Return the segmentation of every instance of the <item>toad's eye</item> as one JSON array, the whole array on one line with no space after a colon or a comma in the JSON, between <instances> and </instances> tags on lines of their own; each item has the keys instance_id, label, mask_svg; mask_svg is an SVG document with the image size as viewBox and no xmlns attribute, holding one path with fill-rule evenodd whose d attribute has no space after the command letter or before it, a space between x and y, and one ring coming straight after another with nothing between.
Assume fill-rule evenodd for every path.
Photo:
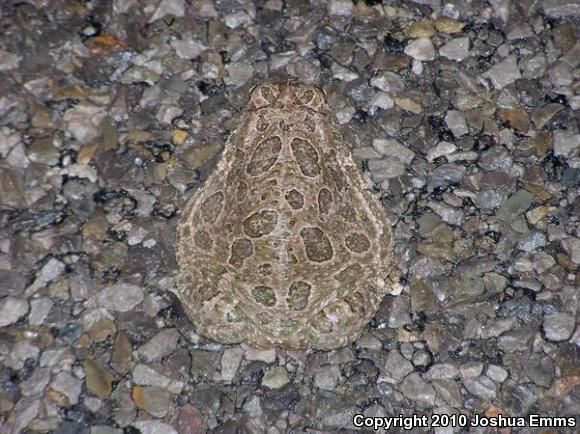
<instances>
[{"instance_id":1,"label":"toad's eye","mask_svg":"<svg viewBox=\"0 0 580 434\"><path fill-rule=\"evenodd\" d=\"M254 88L251 92L251 100L257 109L274 103L277 97L279 92L276 86L270 84L266 85L261 85Z\"/></svg>"},{"instance_id":2,"label":"toad's eye","mask_svg":"<svg viewBox=\"0 0 580 434\"><path fill-rule=\"evenodd\" d=\"M275 101L275 96L273 90L268 86L262 86L259 90L260 94L264 100L271 104Z\"/></svg>"},{"instance_id":3,"label":"toad's eye","mask_svg":"<svg viewBox=\"0 0 580 434\"><path fill-rule=\"evenodd\" d=\"M306 90L306 91L300 94L297 98L300 104L306 105L312 102L315 96L315 95L314 91L310 90Z\"/></svg>"},{"instance_id":4,"label":"toad's eye","mask_svg":"<svg viewBox=\"0 0 580 434\"><path fill-rule=\"evenodd\" d=\"M320 110L325 106L326 102L326 96L323 90L316 88L309 87L305 87L298 90L296 93L295 103L316 110Z\"/></svg>"}]
</instances>

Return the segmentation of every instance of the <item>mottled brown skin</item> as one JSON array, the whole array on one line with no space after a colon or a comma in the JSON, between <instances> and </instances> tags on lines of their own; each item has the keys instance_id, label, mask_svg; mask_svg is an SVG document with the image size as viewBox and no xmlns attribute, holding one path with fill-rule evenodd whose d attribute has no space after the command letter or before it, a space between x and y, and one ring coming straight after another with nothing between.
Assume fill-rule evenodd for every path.
<instances>
[{"instance_id":1,"label":"mottled brown skin","mask_svg":"<svg viewBox=\"0 0 580 434\"><path fill-rule=\"evenodd\" d=\"M343 346L356 338L376 311L384 294L394 291L390 224L377 200L369 191L338 131L338 127L330 120L324 92L316 87L292 81L264 83L254 88L237 128L230 137L217 167L205 184L189 201L184 210L178 229L177 258L181 269L180 284L176 292L199 334L223 343L238 343L244 341L258 348L281 347L290 349L313 348L328 350Z\"/></svg>"}]
</instances>

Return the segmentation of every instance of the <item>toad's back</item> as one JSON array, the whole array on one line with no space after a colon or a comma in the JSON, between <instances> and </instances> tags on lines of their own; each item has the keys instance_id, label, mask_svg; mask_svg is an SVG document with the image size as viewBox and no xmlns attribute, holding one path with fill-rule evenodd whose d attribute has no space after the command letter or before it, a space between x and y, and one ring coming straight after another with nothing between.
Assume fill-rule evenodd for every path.
<instances>
[{"instance_id":1,"label":"toad's back","mask_svg":"<svg viewBox=\"0 0 580 434\"><path fill-rule=\"evenodd\" d=\"M317 88L293 82L263 84L254 90L241 122L229 141L217 168L205 185L188 202L179 226L178 259L181 269L181 284L176 293L201 334L224 343L246 341L258 347L279 346L290 348L312 347L327 349L342 346L356 337L376 310L382 296L392 288L390 225L376 199L368 192L347 148L340 141L335 127L327 118L324 94Z\"/></svg>"}]
</instances>

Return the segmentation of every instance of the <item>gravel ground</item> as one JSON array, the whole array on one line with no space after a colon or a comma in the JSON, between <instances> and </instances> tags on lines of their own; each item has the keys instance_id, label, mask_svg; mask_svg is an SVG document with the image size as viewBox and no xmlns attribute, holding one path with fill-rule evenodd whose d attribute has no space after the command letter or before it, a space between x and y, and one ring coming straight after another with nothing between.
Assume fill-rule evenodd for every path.
<instances>
[{"instance_id":1,"label":"gravel ground","mask_svg":"<svg viewBox=\"0 0 580 434\"><path fill-rule=\"evenodd\" d=\"M323 433L356 431L352 416L445 415L574 416L580 414L579 310L580 256L580 4L573 0L366 0L149 0L81 1L1 1L0 16L0 432L114 433ZM374 185L395 228L397 252L406 275L403 295L387 298L359 341L333 352L258 351L245 346L223 346L199 337L168 290L175 285L175 226L186 200L207 178L251 86L269 77L291 76L323 86L369 182ZM539 433L576 432L574 428L523 428L511 432ZM459 432L462 428L442 426L436 433ZM471 428L470 432L495 432L484 428ZM417 426L408 432L429 432Z\"/></svg>"}]
</instances>

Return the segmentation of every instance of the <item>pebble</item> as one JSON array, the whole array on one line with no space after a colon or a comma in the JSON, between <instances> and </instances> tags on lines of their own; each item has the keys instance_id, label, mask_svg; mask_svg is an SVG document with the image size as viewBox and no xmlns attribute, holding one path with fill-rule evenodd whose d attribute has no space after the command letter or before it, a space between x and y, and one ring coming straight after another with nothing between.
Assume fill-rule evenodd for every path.
<instances>
[{"instance_id":1,"label":"pebble","mask_svg":"<svg viewBox=\"0 0 580 434\"><path fill-rule=\"evenodd\" d=\"M386 110L390 109L394 106L394 102L392 98L385 92L377 92L369 104L369 105L380 108L384 110Z\"/></svg>"},{"instance_id":2,"label":"pebble","mask_svg":"<svg viewBox=\"0 0 580 434\"><path fill-rule=\"evenodd\" d=\"M572 335L576 327L575 318L571 315L564 313L554 313L545 315L542 322L543 330L547 340L558 342L569 340Z\"/></svg>"},{"instance_id":3,"label":"pebble","mask_svg":"<svg viewBox=\"0 0 580 434\"><path fill-rule=\"evenodd\" d=\"M431 366L425 375L426 378L430 380L437 379L452 379L456 377L460 374L458 367L453 363L438 363Z\"/></svg>"},{"instance_id":4,"label":"pebble","mask_svg":"<svg viewBox=\"0 0 580 434\"><path fill-rule=\"evenodd\" d=\"M157 113L156 118L161 124L169 125L177 118L183 114L183 110L179 107L173 105L167 104L162 104L159 108Z\"/></svg>"},{"instance_id":5,"label":"pebble","mask_svg":"<svg viewBox=\"0 0 580 434\"><path fill-rule=\"evenodd\" d=\"M478 378L472 379L470 378L464 379L463 383L468 392L482 399L487 401L495 399L497 394L497 387L494 382L487 377L483 376Z\"/></svg>"},{"instance_id":6,"label":"pebble","mask_svg":"<svg viewBox=\"0 0 580 434\"><path fill-rule=\"evenodd\" d=\"M183 145L189 137L189 135L187 131L177 129L172 132L171 137L172 142L177 145Z\"/></svg>"},{"instance_id":7,"label":"pebble","mask_svg":"<svg viewBox=\"0 0 580 434\"><path fill-rule=\"evenodd\" d=\"M554 258L548 254L544 252L539 252L534 255L533 260L533 266L537 274L541 274L549 270L554 266L556 262Z\"/></svg>"},{"instance_id":8,"label":"pebble","mask_svg":"<svg viewBox=\"0 0 580 434\"><path fill-rule=\"evenodd\" d=\"M0 327L4 327L16 322L27 314L29 310L29 306L27 301L19 298L9 296L0 300Z\"/></svg>"},{"instance_id":9,"label":"pebble","mask_svg":"<svg viewBox=\"0 0 580 434\"><path fill-rule=\"evenodd\" d=\"M347 68L336 63L333 63L332 68L333 78L346 82L351 82L359 78L359 74Z\"/></svg>"},{"instance_id":10,"label":"pebble","mask_svg":"<svg viewBox=\"0 0 580 434\"><path fill-rule=\"evenodd\" d=\"M26 155L24 146L22 142L19 142L13 146L8 153L6 158L6 162L11 166L15 168L25 169L30 166L30 161Z\"/></svg>"},{"instance_id":11,"label":"pebble","mask_svg":"<svg viewBox=\"0 0 580 434\"><path fill-rule=\"evenodd\" d=\"M146 386L155 386L164 388L174 393L180 393L184 386L182 382L178 380L173 380L163 375L154 369L144 364L137 364L133 370L133 380L135 384Z\"/></svg>"},{"instance_id":12,"label":"pebble","mask_svg":"<svg viewBox=\"0 0 580 434\"><path fill-rule=\"evenodd\" d=\"M180 336L177 330L173 328L168 328L161 331L152 338L144 345L137 350L140 357L144 362L151 363L160 360L175 350Z\"/></svg>"},{"instance_id":13,"label":"pebble","mask_svg":"<svg viewBox=\"0 0 580 434\"><path fill-rule=\"evenodd\" d=\"M545 355L534 354L529 358L524 361L524 369L527 375L536 385L547 388L551 386L555 373L555 369L554 364L551 358Z\"/></svg>"},{"instance_id":14,"label":"pebble","mask_svg":"<svg viewBox=\"0 0 580 434\"><path fill-rule=\"evenodd\" d=\"M432 361L431 354L430 356L429 352L422 350L418 350L413 356L413 362L412 362L414 366L420 369L423 369L430 365Z\"/></svg>"},{"instance_id":15,"label":"pebble","mask_svg":"<svg viewBox=\"0 0 580 434\"><path fill-rule=\"evenodd\" d=\"M177 56L183 59L192 60L198 58L202 52L206 50L208 47L202 43L196 40L190 36L183 39L177 39L172 41L171 44Z\"/></svg>"},{"instance_id":16,"label":"pebble","mask_svg":"<svg viewBox=\"0 0 580 434\"><path fill-rule=\"evenodd\" d=\"M112 311L127 312L133 309L144 300L144 290L139 286L126 283L118 283L116 284L102 289L97 296L97 302L100 306Z\"/></svg>"},{"instance_id":17,"label":"pebble","mask_svg":"<svg viewBox=\"0 0 580 434\"><path fill-rule=\"evenodd\" d=\"M480 362L469 362L460 366L459 371L461 375L464 379L467 378L472 378L480 376L483 371L484 365Z\"/></svg>"},{"instance_id":18,"label":"pebble","mask_svg":"<svg viewBox=\"0 0 580 434\"><path fill-rule=\"evenodd\" d=\"M381 158L381 155L373 148L369 146L367 147L353 149L353 156L357 158L365 160L372 159L377 159Z\"/></svg>"},{"instance_id":19,"label":"pebble","mask_svg":"<svg viewBox=\"0 0 580 434\"><path fill-rule=\"evenodd\" d=\"M491 171L484 173L481 179L480 191L474 198L476 205L483 209L494 209L502 206L509 196L513 188L513 178L504 172L498 171Z\"/></svg>"},{"instance_id":20,"label":"pebble","mask_svg":"<svg viewBox=\"0 0 580 434\"><path fill-rule=\"evenodd\" d=\"M521 78L521 74L518 65L516 55L510 55L502 61L494 66L484 74L484 75L490 79L495 89L501 89Z\"/></svg>"},{"instance_id":21,"label":"pebble","mask_svg":"<svg viewBox=\"0 0 580 434\"><path fill-rule=\"evenodd\" d=\"M394 384L398 383L413 371L413 364L406 359L396 350L391 350L388 354L384 368L388 372L387 381L388 381Z\"/></svg>"},{"instance_id":22,"label":"pebble","mask_svg":"<svg viewBox=\"0 0 580 434\"><path fill-rule=\"evenodd\" d=\"M465 167L459 165L453 164L443 164L432 171L429 181L429 188L432 189L444 186L449 183L458 183L462 180L465 175L466 171Z\"/></svg>"},{"instance_id":23,"label":"pebble","mask_svg":"<svg viewBox=\"0 0 580 434\"><path fill-rule=\"evenodd\" d=\"M380 155L395 158L406 164L411 163L415 156L415 152L410 149L394 139L373 139L373 147Z\"/></svg>"},{"instance_id":24,"label":"pebble","mask_svg":"<svg viewBox=\"0 0 580 434\"><path fill-rule=\"evenodd\" d=\"M445 118L445 122L447 126L451 131L456 138L458 138L468 133L469 129L465 118L463 113L459 111L451 110L447 112Z\"/></svg>"},{"instance_id":25,"label":"pebble","mask_svg":"<svg viewBox=\"0 0 580 434\"><path fill-rule=\"evenodd\" d=\"M320 389L329 390L333 390L335 389L340 377L340 370L338 366L334 365L320 367L317 371L314 380L314 385Z\"/></svg>"},{"instance_id":26,"label":"pebble","mask_svg":"<svg viewBox=\"0 0 580 434\"><path fill-rule=\"evenodd\" d=\"M67 408L75 405L79 402L79 398L82 390L82 382L67 372L59 372L52 380L50 384L50 389L59 394L64 399L58 398L58 403Z\"/></svg>"},{"instance_id":27,"label":"pebble","mask_svg":"<svg viewBox=\"0 0 580 434\"><path fill-rule=\"evenodd\" d=\"M172 426L175 427L180 434L205 434L207 431L204 420L203 414L195 407L191 405L184 405L177 411L171 421Z\"/></svg>"},{"instance_id":28,"label":"pebble","mask_svg":"<svg viewBox=\"0 0 580 434\"><path fill-rule=\"evenodd\" d=\"M529 79L536 79L544 76L547 70L547 62L546 57L542 54L533 57L521 59L520 66L522 73L522 77Z\"/></svg>"},{"instance_id":29,"label":"pebble","mask_svg":"<svg viewBox=\"0 0 580 434\"><path fill-rule=\"evenodd\" d=\"M531 252L536 251L539 247L543 247L547 245L547 240L544 234L540 232L535 231L531 231L528 235L524 236L517 244L517 248L525 252Z\"/></svg>"},{"instance_id":30,"label":"pebble","mask_svg":"<svg viewBox=\"0 0 580 434\"><path fill-rule=\"evenodd\" d=\"M434 25L437 30L438 31L443 33L452 34L456 33L462 30L465 26L465 24L449 17L443 16L434 21Z\"/></svg>"},{"instance_id":31,"label":"pebble","mask_svg":"<svg viewBox=\"0 0 580 434\"><path fill-rule=\"evenodd\" d=\"M322 425L334 430L343 429L347 429L352 426L352 422L355 414L358 414L357 407L337 404L333 406L329 406L319 411L317 415L320 419Z\"/></svg>"},{"instance_id":32,"label":"pebble","mask_svg":"<svg viewBox=\"0 0 580 434\"><path fill-rule=\"evenodd\" d=\"M5 50L0 49L0 71L9 71L17 68L20 61L21 57L15 54Z\"/></svg>"},{"instance_id":33,"label":"pebble","mask_svg":"<svg viewBox=\"0 0 580 434\"><path fill-rule=\"evenodd\" d=\"M554 116L566 108L562 104L552 103L538 108L534 109L531 115L531 118L536 128L540 129L544 127Z\"/></svg>"},{"instance_id":34,"label":"pebble","mask_svg":"<svg viewBox=\"0 0 580 434\"><path fill-rule=\"evenodd\" d=\"M34 281L26 290L25 295L31 295L40 289L44 287L50 282L57 278L64 272L66 267L64 263L59 260L55 258L50 258L37 275Z\"/></svg>"},{"instance_id":35,"label":"pebble","mask_svg":"<svg viewBox=\"0 0 580 434\"><path fill-rule=\"evenodd\" d=\"M427 19L422 20L417 22L412 23L407 30L407 35L411 38L429 38L435 34L435 28L432 21Z\"/></svg>"},{"instance_id":36,"label":"pebble","mask_svg":"<svg viewBox=\"0 0 580 434\"><path fill-rule=\"evenodd\" d=\"M566 52L573 48L576 42L576 39L574 35L575 28L572 23L565 23L558 26L554 29L552 37L554 44L557 48L563 52Z\"/></svg>"},{"instance_id":37,"label":"pebble","mask_svg":"<svg viewBox=\"0 0 580 434\"><path fill-rule=\"evenodd\" d=\"M231 382L234 378L237 372L243 357L244 353L243 349L239 348L225 348L221 360L221 371L222 379L227 382Z\"/></svg>"},{"instance_id":38,"label":"pebble","mask_svg":"<svg viewBox=\"0 0 580 434\"><path fill-rule=\"evenodd\" d=\"M431 162L438 158L442 156L450 155L458 149L453 143L443 141L438 143L435 147L429 149L427 153L427 160Z\"/></svg>"},{"instance_id":39,"label":"pebble","mask_svg":"<svg viewBox=\"0 0 580 434\"><path fill-rule=\"evenodd\" d=\"M391 95L396 94L402 90L403 90L404 86L402 77L401 77L395 73L387 71L379 75L372 77L370 81L370 85Z\"/></svg>"},{"instance_id":40,"label":"pebble","mask_svg":"<svg viewBox=\"0 0 580 434\"><path fill-rule=\"evenodd\" d=\"M463 404L463 399L461 391L458 384L451 380L434 380L433 385L437 393L438 398L439 398L450 407L439 409L435 409L434 413L449 415L453 414L455 410L461 408ZM434 432L446 432L436 428Z\"/></svg>"},{"instance_id":41,"label":"pebble","mask_svg":"<svg viewBox=\"0 0 580 434\"><path fill-rule=\"evenodd\" d=\"M146 16L150 17L148 21L150 24L156 21L168 17L175 17L177 18L185 16L185 5L183 0L162 0L156 3L152 12L153 5L146 7L145 10Z\"/></svg>"},{"instance_id":42,"label":"pebble","mask_svg":"<svg viewBox=\"0 0 580 434\"><path fill-rule=\"evenodd\" d=\"M542 3L542 7L545 14L550 17L554 18L569 17L576 17L580 15L580 5L576 1L572 0L544 0Z\"/></svg>"},{"instance_id":43,"label":"pebble","mask_svg":"<svg viewBox=\"0 0 580 434\"><path fill-rule=\"evenodd\" d=\"M514 109L502 110L499 111L499 116L502 122L507 126L518 131L525 133L528 131L530 122L529 121L529 117L526 111L522 107L518 107Z\"/></svg>"},{"instance_id":44,"label":"pebble","mask_svg":"<svg viewBox=\"0 0 580 434\"><path fill-rule=\"evenodd\" d=\"M23 432L30 422L36 418L40 410L41 402L37 397L25 397L20 399L19 399L8 418L7 422L4 428L6 428L7 432L16 433ZM7 430L11 428L11 432Z\"/></svg>"},{"instance_id":45,"label":"pebble","mask_svg":"<svg viewBox=\"0 0 580 434\"><path fill-rule=\"evenodd\" d=\"M429 38L418 38L408 44L405 48L404 53L416 60L421 61L431 61L436 58L436 54L434 46Z\"/></svg>"},{"instance_id":46,"label":"pebble","mask_svg":"<svg viewBox=\"0 0 580 434\"><path fill-rule=\"evenodd\" d=\"M502 367L497 365L490 365L487 367L486 374L487 376L494 381L500 383L504 382L508 377L509 375L508 371Z\"/></svg>"},{"instance_id":47,"label":"pebble","mask_svg":"<svg viewBox=\"0 0 580 434\"><path fill-rule=\"evenodd\" d=\"M558 130L553 132L553 138L554 154L558 156L563 156L569 158L580 156L580 134L576 134L563 130Z\"/></svg>"},{"instance_id":48,"label":"pebble","mask_svg":"<svg viewBox=\"0 0 580 434\"><path fill-rule=\"evenodd\" d=\"M236 62L225 66L226 68L227 74L224 82L228 85L240 86L247 82L252 76L254 72L254 68L252 64L247 62Z\"/></svg>"},{"instance_id":49,"label":"pebble","mask_svg":"<svg viewBox=\"0 0 580 434\"><path fill-rule=\"evenodd\" d=\"M339 125L343 125L349 122L352 118L356 112L355 108L351 106L346 106L346 107L339 111L335 113L335 116Z\"/></svg>"},{"instance_id":50,"label":"pebble","mask_svg":"<svg viewBox=\"0 0 580 434\"><path fill-rule=\"evenodd\" d=\"M405 110L417 114L423 113L423 107L421 103L417 101L410 98L400 97L395 98L395 105Z\"/></svg>"},{"instance_id":51,"label":"pebble","mask_svg":"<svg viewBox=\"0 0 580 434\"><path fill-rule=\"evenodd\" d=\"M482 153L479 159L478 163L480 167L486 170L497 170L505 172L509 171L512 165L513 161L510 153L505 149L501 147L494 147Z\"/></svg>"},{"instance_id":52,"label":"pebble","mask_svg":"<svg viewBox=\"0 0 580 434\"><path fill-rule=\"evenodd\" d=\"M245 356L246 360L250 361L254 361L258 360L269 364L275 362L276 358L276 349L263 350L259 350L249 346L243 345L245 352Z\"/></svg>"},{"instance_id":53,"label":"pebble","mask_svg":"<svg viewBox=\"0 0 580 434\"><path fill-rule=\"evenodd\" d=\"M570 257L573 263L580 264L580 238L574 238L570 237L561 241L562 246L566 252Z\"/></svg>"},{"instance_id":54,"label":"pebble","mask_svg":"<svg viewBox=\"0 0 580 434\"><path fill-rule=\"evenodd\" d=\"M192 360L191 367L191 374L197 378L205 378L210 379L216 377L217 371L219 367L219 358L220 354L214 351L196 350L192 350L191 353Z\"/></svg>"},{"instance_id":55,"label":"pebble","mask_svg":"<svg viewBox=\"0 0 580 434\"><path fill-rule=\"evenodd\" d=\"M10 166L13 168L27 168L30 162L28 156L29 154L24 146L22 136L17 132L3 126L0 130L0 158L6 159L7 165L2 166L2 174L5 176L9 174ZM10 179L6 179L3 185L10 185ZM9 192L9 189L4 190Z\"/></svg>"},{"instance_id":56,"label":"pebble","mask_svg":"<svg viewBox=\"0 0 580 434\"><path fill-rule=\"evenodd\" d=\"M412 373L400 384L400 392L406 397L411 400L420 402L429 405L434 405L436 396L434 387L427 382L417 373Z\"/></svg>"},{"instance_id":57,"label":"pebble","mask_svg":"<svg viewBox=\"0 0 580 434\"><path fill-rule=\"evenodd\" d=\"M143 420L136 422L132 423L132 426L139 430L140 434L179 434L172 426L167 424L160 421L152 420Z\"/></svg>"},{"instance_id":58,"label":"pebble","mask_svg":"<svg viewBox=\"0 0 580 434\"><path fill-rule=\"evenodd\" d=\"M446 43L443 47L439 48L439 55L455 61L460 62L466 59L469 55L470 41L468 37L462 37L453 39Z\"/></svg>"},{"instance_id":59,"label":"pebble","mask_svg":"<svg viewBox=\"0 0 580 434\"><path fill-rule=\"evenodd\" d=\"M133 226L130 230L127 235L127 245L132 246L140 244L146 236L148 231L144 228L137 226Z\"/></svg>"},{"instance_id":60,"label":"pebble","mask_svg":"<svg viewBox=\"0 0 580 434\"><path fill-rule=\"evenodd\" d=\"M26 154L29 160L38 163L51 166L58 164L60 154L58 148L55 147L53 141L49 139L37 139L28 146L26 150Z\"/></svg>"},{"instance_id":61,"label":"pebble","mask_svg":"<svg viewBox=\"0 0 580 434\"><path fill-rule=\"evenodd\" d=\"M131 368L132 354L133 347L126 333L122 331L118 333L114 341L112 350L111 365L118 373L123 375L129 372Z\"/></svg>"},{"instance_id":62,"label":"pebble","mask_svg":"<svg viewBox=\"0 0 580 434\"><path fill-rule=\"evenodd\" d=\"M333 16L347 16L351 15L353 10L354 6L352 2L348 0L330 0L328 3L328 11L329 15Z\"/></svg>"},{"instance_id":63,"label":"pebble","mask_svg":"<svg viewBox=\"0 0 580 434\"><path fill-rule=\"evenodd\" d=\"M90 434L123 434L123 430L107 426L93 426L95 427L91 427Z\"/></svg>"},{"instance_id":64,"label":"pebble","mask_svg":"<svg viewBox=\"0 0 580 434\"><path fill-rule=\"evenodd\" d=\"M68 130L76 140L83 144L89 144L95 140L100 133L99 127L101 123L107 115L106 110L104 107L99 106L88 103L81 103L66 112L63 118L68 125Z\"/></svg>"},{"instance_id":65,"label":"pebble","mask_svg":"<svg viewBox=\"0 0 580 434\"><path fill-rule=\"evenodd\" d=\"M102 399L108 398L112 391L112 386L113 376L108 370L100 361L87 358L84 362L85 375L86 375L85 381L87 389L92 393Z\"/></svg>"},{"instance_id":66,"label":"pebble","mask_svg":"<svg viewBox=\"0 0 580 434\"><path fill-rule=\"evenodd\" d=\"M132 392L132 398L138 408L144 410L152 416L162 418L166 416L169 410L170 402L170 393L163 389L158 387L150 387L134 386Z\"/></svg>"},{"instance_id":67,"label":"pebble","mask_svg":"<svg viewBox=\"0 0 580 434\"><path fill-rule=\"evenodd\" d=\"M287 372L285 368L280 366L271 368L267 371L262 378L261 384L265 387L271 389L279 389L288 384L290 380Z\"/></svg>"}]
</instances>

